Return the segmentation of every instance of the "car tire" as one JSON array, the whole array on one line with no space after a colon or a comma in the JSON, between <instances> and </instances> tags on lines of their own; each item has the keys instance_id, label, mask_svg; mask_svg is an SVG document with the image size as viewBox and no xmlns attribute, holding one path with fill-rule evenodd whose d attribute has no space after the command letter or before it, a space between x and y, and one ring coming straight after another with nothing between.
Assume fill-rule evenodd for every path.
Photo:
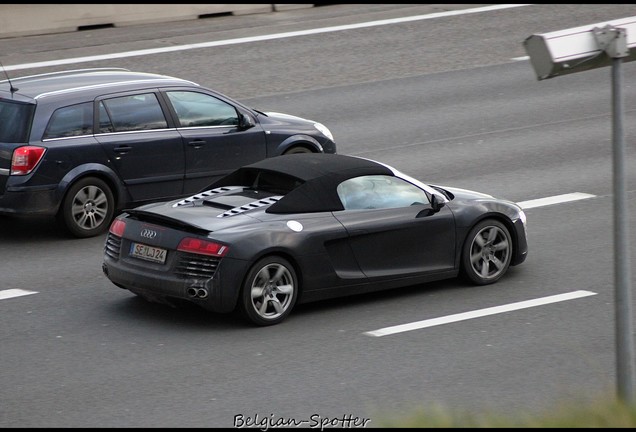
<instances>
[{"instance_id":1,"label":"car tire","mask_svg":"<svg viewBox=\"0 0 636 432\"><path fill-rule=\"evenodd\" d=\"M286 155L291 154L313 153L314 152L310 149L306 147L302 146L295 146L282 153Z\"/></svg>"},{"instance_id":2,"label":"car tire","mask_svg":"<svg viewBox=\"0 0 636 432\"><path fill-rule=\"evenodd\" d=\"M109 186L103 181L94 177L87 177L79 180L69 188L63 200L57 216L60 223L74 236L80 238L92 237L101 234L107 230L114 214L114 196Z\"/></svg>"},{"instance_id":3,"label":"car tire","mask_svg":"<svg viewBox=\"0 0 636 432\"><path fill-rule=\"evenodd\" d=\"M461 270L464 277L473 283L479 285L484 285L493 283L500 279L506 272L510 264L513 251L513 244L508 228L502 223L493 219L487 219L480 222L471 229L465 241L462 252L462 263Z\"/></svg>"},{"instance_id":4,"label":"car tire","mask_svg":"<svg viewBox=\"0 0 636 432\"><path fill-rule=\"evenodd\" d=\"M241 301L241 309L247 319L256 325L265 326L277 324L284 320L295 305L298 294L298 283L294 267L285 259L278 256L269 256L258 261L250 268L242 288Z\"/></svg>"}]
</instances>

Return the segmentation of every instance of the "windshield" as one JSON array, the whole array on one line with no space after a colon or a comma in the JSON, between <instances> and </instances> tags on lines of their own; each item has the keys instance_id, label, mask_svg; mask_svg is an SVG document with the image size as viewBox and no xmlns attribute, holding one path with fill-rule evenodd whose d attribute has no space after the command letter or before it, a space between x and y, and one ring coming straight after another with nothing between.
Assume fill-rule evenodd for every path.
<instances>
[{"instance_id":1,"label":"windshield","mask_svg":"<svg viewBox=\"0 0 636 432\"><path fill-rule=\"evenodd\" d=\"M0 99L0 142L13 143L24 143L28 142L30 128L35 106L36 105L16 102L4 99Z\"/></svg>"}]
</instances>

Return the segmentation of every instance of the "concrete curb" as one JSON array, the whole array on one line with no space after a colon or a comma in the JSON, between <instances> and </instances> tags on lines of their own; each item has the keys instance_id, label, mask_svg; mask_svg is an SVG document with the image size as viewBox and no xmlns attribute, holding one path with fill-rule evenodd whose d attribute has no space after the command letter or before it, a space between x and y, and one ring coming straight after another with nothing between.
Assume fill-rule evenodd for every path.
<instances>
[{"instance_id":1,"label":"concrete curb","mask_svg":"<svg viewBox=\"0 0 636 432\"><path fill-rule=\"evenodd\" d=\"M0 38L47 34L76 31L82 29L105 27L115 27L196 19L202 17L230 14L237 15L264 13L311 7L315 4L0 4Z\"/></svg>"}]
</instances>

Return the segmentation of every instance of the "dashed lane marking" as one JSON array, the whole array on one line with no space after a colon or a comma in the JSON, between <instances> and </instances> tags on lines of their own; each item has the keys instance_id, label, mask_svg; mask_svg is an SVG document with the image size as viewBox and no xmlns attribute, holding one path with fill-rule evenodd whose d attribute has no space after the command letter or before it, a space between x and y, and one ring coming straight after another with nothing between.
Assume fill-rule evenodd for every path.
<instances>
[{"instance_id":1,"label":"dashed lane marking","mask_svg":"<svg viewBox=\"0 0 636 432\"><path fill-rule=\"evenodd\" d=\"M420 321L383 328L376 330L363 333L369 336L380 337L419 329L441 325L465 320L497 314L553 303L565 301L589 296L596 295L597 293L583 290L579 290L573 292L545 297L477 310Z\"/></svg>"},{"instance_id":2,"label":"dashed lane marking","mask_svg":"<svg viewBox=\"0 0 636 432\"><path fill-rule=\"evenodd\" d=\"M565 194L549 197L519 202L516 203L524 209L544 206L561 203L580 200L587 199L595 197L595 195L584 193L577 192Z\"/></svg>"},{"instance_id":3,"label":"dashed lane marking","mask_svg":"<svg viewBox=\"0 0 636 432\"><path fill-rule=\"evenodd\" d=\"M0 300L29 295L33 294L37 294L39 292L25 290L21 289L8 289L6 290L0 290Z\"/></svg>"}]
</instances>

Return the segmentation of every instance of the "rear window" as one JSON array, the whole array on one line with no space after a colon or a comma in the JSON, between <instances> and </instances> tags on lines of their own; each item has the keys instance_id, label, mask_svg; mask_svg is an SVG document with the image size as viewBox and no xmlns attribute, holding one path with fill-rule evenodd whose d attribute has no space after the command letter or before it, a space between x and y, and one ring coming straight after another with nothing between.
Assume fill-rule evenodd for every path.
<instances>
[{"instance_id":1,"label":"rear window","mask_svg":"<svg viewBox=\"0 0 636 432\"><path fill-rule=\"evenodd\" d=\"M0 99L0 142L13 143L28 143L29 133L35 108L35 105L16 102L4 99Z\"/></svg>"},{"instance_id":2,"label":"rear window","mask_svg":"<svg viewBox=\"0 0 636 432\"><path fill-rule=\"evenodd\" d=\"M92 134L93 128L93 102L87 102L85 103L69 106L57 109L52 115L43 137L45 139L59 138L77 136Z\"/></svg>"}]
</instances>

